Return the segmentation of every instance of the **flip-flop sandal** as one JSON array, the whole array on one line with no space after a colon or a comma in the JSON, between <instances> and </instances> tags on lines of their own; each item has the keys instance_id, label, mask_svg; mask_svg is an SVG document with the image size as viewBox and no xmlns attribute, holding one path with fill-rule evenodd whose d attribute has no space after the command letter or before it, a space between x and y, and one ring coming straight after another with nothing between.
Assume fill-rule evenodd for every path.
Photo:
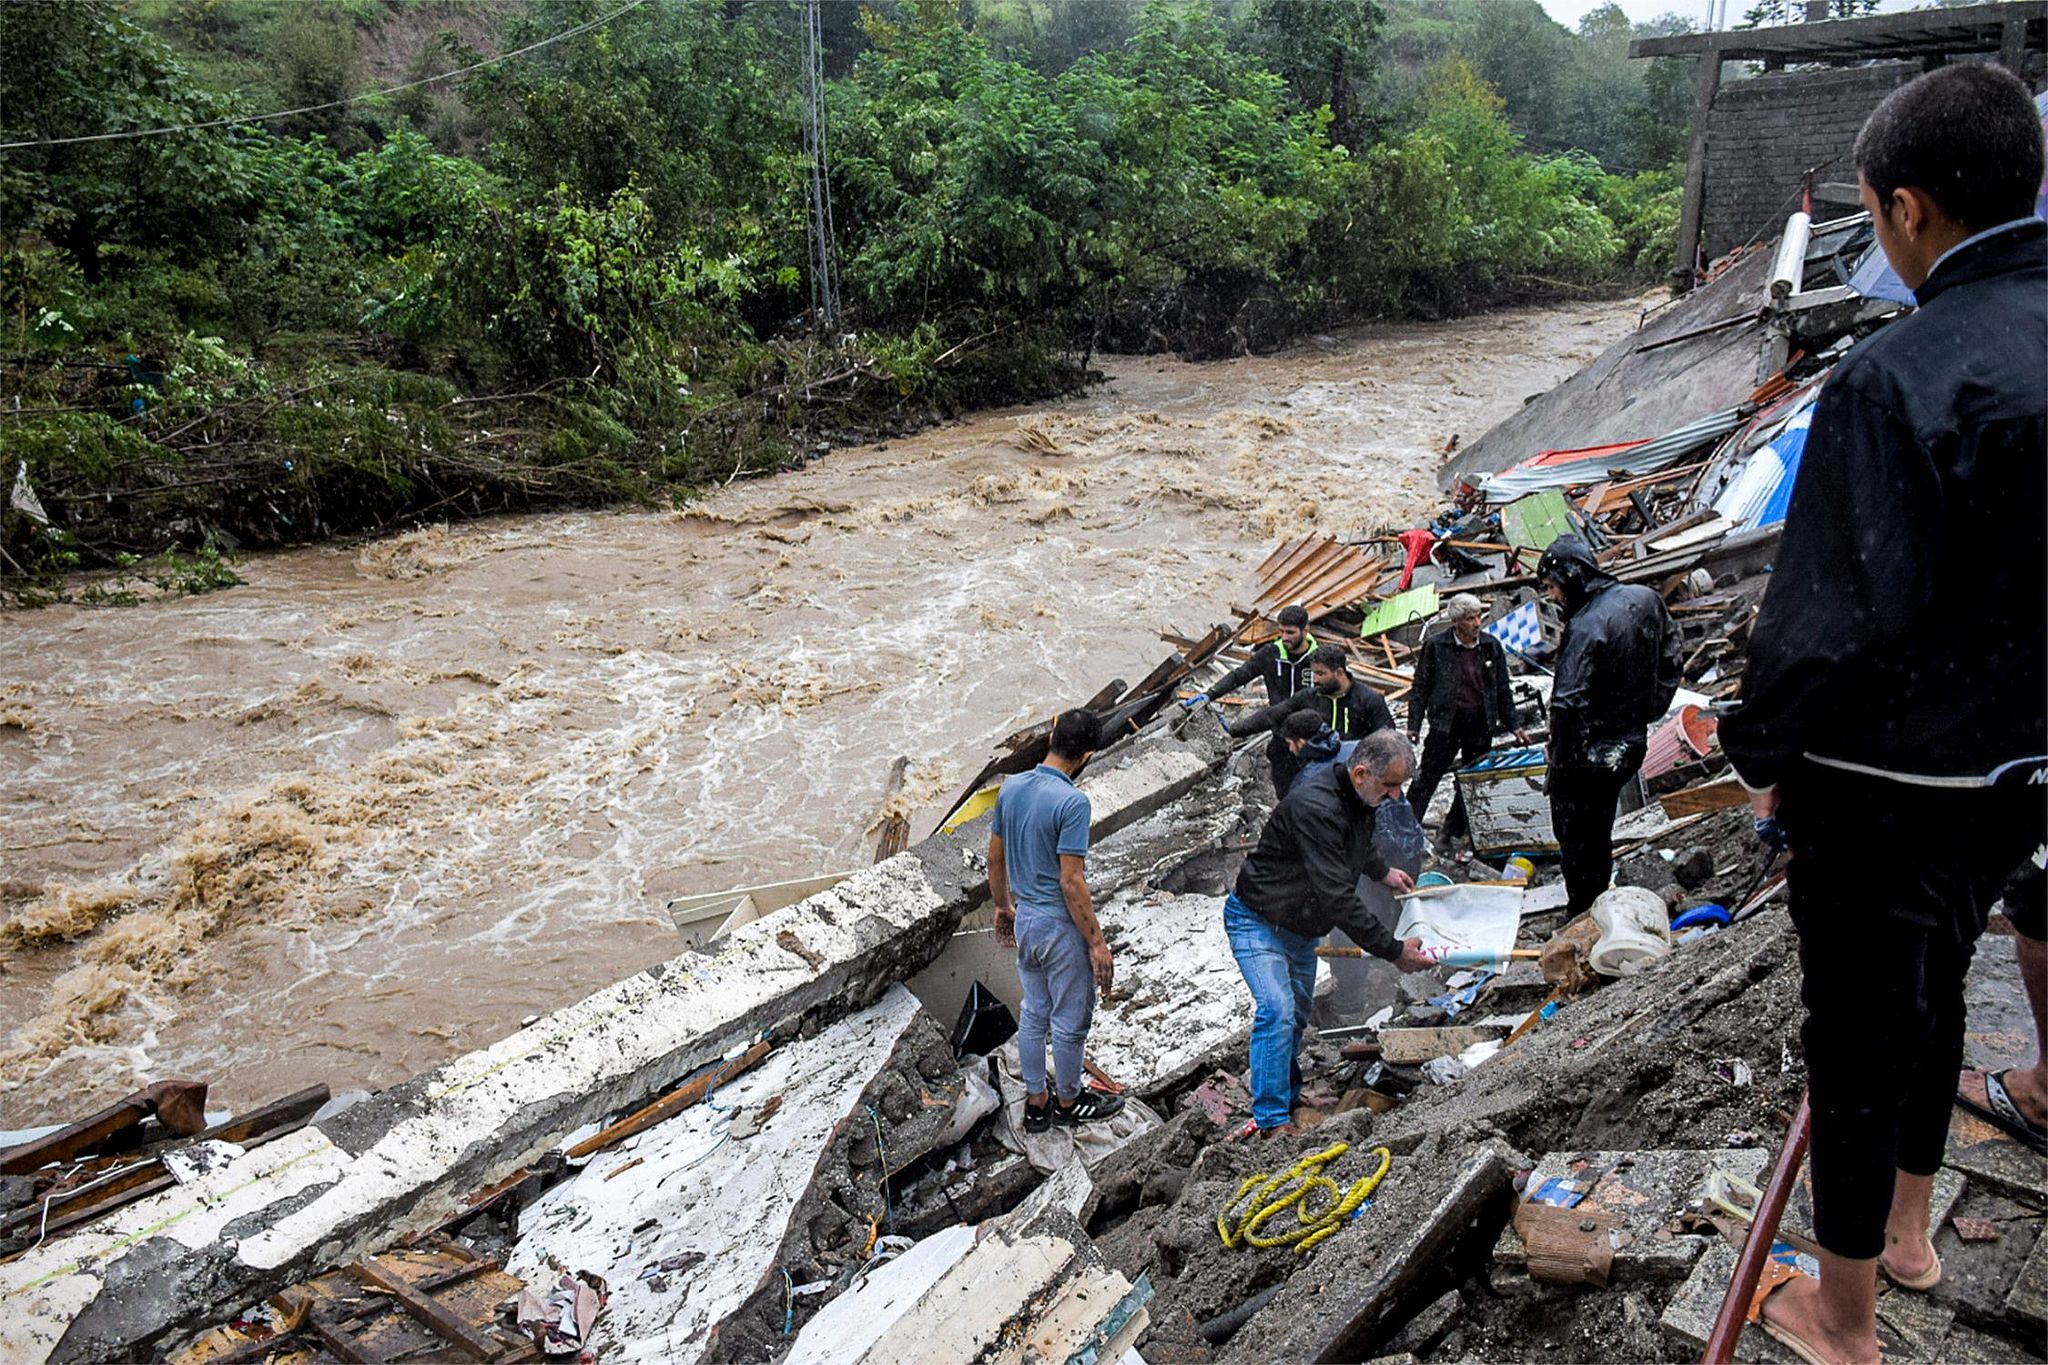
<instances>
[{"instance_id":1,"label":"flip-flop sandal","mask_svg":"<svg viewBox=\"0 0 2048 1365\"><path fill-rule=\"evenodd\" d=\"M1937 1254L1930 1267L1916 1276L1902 1276L1893 1270L1882 1254L1879 1259L1879 1267L1884 1276L1899 1289L1917 1292L1924 1292L1930 1290L1940 1283L1943 1275L1943 1266Z\"/></svg>"},{"instance_id":2,"label":"flip-flop sandal","mask_svg":"<svg viewBox=\"0 0 2048 1365\"><path fill-rule=\"evenodd\" d=\"M1981 1104L1973 1096L1959 1091L1955 1098L1957 1104L2022 1142L2038 1153L2048 1154L2048 1129L2027 1119L2011 1096L2004 1082L2005 1072L1982 1072L1987 1100Z\"/></svg>"},{"instance_id":3,"label":"flip-flop sandal","mask_svg":"<svg viewBox=\"0 0 2048 1365\"><path fill-rule=\"evenodd\" d=\"M1748 1310L1747 1320L1758 1324L1766 1334L1808 1365L1834 1365L1815 1345L1762 1314L1764 1305L1772 1294L1796 1278L1805 1278L1803 1272L1775 1260L1767 1263Z\"/></svg>"}]
</instances>

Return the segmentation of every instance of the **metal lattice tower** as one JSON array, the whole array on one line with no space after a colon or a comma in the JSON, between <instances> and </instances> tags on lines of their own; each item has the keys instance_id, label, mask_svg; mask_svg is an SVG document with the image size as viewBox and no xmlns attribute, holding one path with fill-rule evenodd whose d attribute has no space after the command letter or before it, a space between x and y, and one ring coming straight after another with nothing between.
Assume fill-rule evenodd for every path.
<instances>
[{"instance_id":1,"label":"metal lattice tower","mask_svg":"<svg viewBox=\"0 0 2048 1365\"><path fill-rule=\"evenodd\" d=\"M811 303L825 327L834 328L839 322L835 238L826 149L821 0L803 0L803 32L804 146L809 165L808 187L811 263Z\"/></svg>"}]
</instances>

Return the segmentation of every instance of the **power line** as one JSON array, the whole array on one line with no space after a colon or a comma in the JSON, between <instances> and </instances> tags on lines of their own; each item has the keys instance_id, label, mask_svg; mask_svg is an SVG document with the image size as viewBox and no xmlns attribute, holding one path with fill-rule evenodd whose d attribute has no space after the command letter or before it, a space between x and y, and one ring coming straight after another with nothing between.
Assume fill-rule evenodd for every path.
<instances>
[{"instance_id":1,"label":"power line","mask_svg":"<svg viewBox=\"0 0 2048 1365\"><path fill-rule=\"evenodd\" d=\"M631 0L607 14L510 52L499 54L452 71L319 104L261 114L229 117L176 126L0 143L0 150L52 146L157 136L280 119L347 106L366 100L448 80L519 57L599 28L647 2L644 0Z\"/></svg>"}]
</instances>

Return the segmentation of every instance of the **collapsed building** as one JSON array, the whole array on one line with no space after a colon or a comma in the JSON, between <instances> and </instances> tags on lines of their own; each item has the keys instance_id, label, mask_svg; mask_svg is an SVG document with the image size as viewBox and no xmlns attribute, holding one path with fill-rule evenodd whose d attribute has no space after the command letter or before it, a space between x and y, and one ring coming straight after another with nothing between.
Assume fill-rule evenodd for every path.
<instances>
[{"instance_id":1,"label":"collapsed building","mask_svg":"<svg viewBox=\"0 0 2048 1365\"><path fill-rule=\"evenodd\" d=\"M1044 753L1044 726L1012 734L928 840L890 831L872 868L676 904L679 955L396 1087L350 1102L318 1088L209 1124L202 1087L174 1081L0 1154L0 1348L10 1360L620 1359L1189 1361L1698 1358L1756 1218L1757 1192L1801 1092L1796 959L1778 864L1750 841L1745 800L1713 746L1712 701L1733 694L1814 400L1835 358L1904 305L1871 275L1868 223L1797 215L1774 251L1748 254L1445 466L1456 503L1428 526L1278 546L1229 624L1167 636L1174 652L1149 676L1095 695L1116 736L1080 777L1094 812L1090 881L1119 967L1090 1038L1093 1082L1131 1099L1115 1122L1073 1133L1027 1134L1007 1011L1018 989L986 912L986 793ZM1662 590L1686 635L1686 683L1615 831L1619 883L1657 911L1618 957L1612 930L1565 920L1535 750L1462 774L1481 858L1397 912L1493 947L1493 965L1398 978L1336 962L1307 1051L1302 1137L1240 1142L1250 1012L1217 905L1271 806L1262 756L1180 701L1270 632L1278 606L1297 601L1351 653L1356 677L1403 705L1419 638L1447 591L1489 598L1494 632L1536 660L1558 633L1530 570L1564 530L1586 534L1615 574ZM1930 1295L1884 1294L1879 1319L1895 1359L2037 1359L2048 1312L2044 1158L1959 1111L1935 1210L1948 1278ZM1976 1060L2027 1047L2009 949L1989 939L1972 980ZM1796 1191L1772 1247L1790 1263L1813 1253L1805 1194ZM1534 713L1546 690L1535 666L1516 681ZM1779 1358L1753 1331L1739 1357Z\"/></svg>"}]
</instances>

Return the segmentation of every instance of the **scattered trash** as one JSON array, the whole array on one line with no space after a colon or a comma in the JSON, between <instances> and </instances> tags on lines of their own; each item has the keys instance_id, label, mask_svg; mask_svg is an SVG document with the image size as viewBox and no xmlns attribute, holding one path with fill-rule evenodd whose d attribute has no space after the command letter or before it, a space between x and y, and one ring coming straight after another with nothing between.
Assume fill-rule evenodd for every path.
<instances>
[{"instance_id":1,"label":"scattered trash","mask_svg":"<svg viewBox=\"0 0 2048 1365\"><path fill-rule=\"evenodd\" d=\"M1749 1065L1740 1059L1724 1059L1715 1061L1713 1068L1715 1074L1737 1088L1747 1087L1753 1079L1753 1073Z\"/></svg>"},{"instance_id":2,"label":"scattered trash","mask_svg":"<svg viewBox=\"0 0 2048 1365\"><path fill-rule=\"evenodd\" d=\"M1620 977L1634 974L1668 957L1672 948L1669 922L1662 898L1640 887L1622 886L1610 888L1595 899L1589 913L1601 931L1587 958L1592 969L1603 975Z\"/></svg>"}]
</instances>

